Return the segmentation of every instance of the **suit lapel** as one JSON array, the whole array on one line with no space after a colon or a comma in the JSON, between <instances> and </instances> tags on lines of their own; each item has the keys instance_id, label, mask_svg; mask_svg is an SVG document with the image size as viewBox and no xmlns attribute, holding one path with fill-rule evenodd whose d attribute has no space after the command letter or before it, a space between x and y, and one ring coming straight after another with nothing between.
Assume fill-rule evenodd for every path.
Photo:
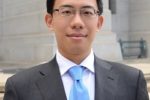
<instances>
[{"instance_id":1,"label":"suit lapel","mask_svg":"<svg viewBox=\"0 0 150 100\"><path fill-rule=\"evenodd\" d=\"M95 58L95 73L96 71L95 78L95 100L115 100L115 93L117 92L115 92L117 88L117 75L113 72L112 67L112 66L104 61L101 60L96 57Z\"/></svg>"},{"instance_id":2,"label":"suit lapel","mask_svg":"<svg viewBox=\"0 0 150 100\"><path fill-rule=\"evenodd\" d=\"M43 100L66 100L66 97L65 92L63 86L62 80L61 79L61 75L60 75L58 66L55 57L52 61L44 66L41 67L44 67L40 69L43 69L38 72L42 75L41 76L40 78L36 83L36 84L40 91L43 97Z\"/></svg>"},{"instance_id":3,"label":"suit lapel","mask_svg":"<svg viewBox=\"0 0 150 100\"><path fill-rule=\"evenodd\" d=\"M61 76L59 72L59 68L55 58L51 61L51 62L46 64L43 66L42 67L40 71L39 69L39 73L41 77L39 79L36 83L36 84L40 91L42 95L43 99L44 100L67 100L66 97L63 85L61 78ZM94 61L95 67L95 100L115 100L115 95L117 87L117 75L113 72L112 67L112 66L104 61L100 60L99 58L95 57L95 63Z\"/></svg>"}]
</instances>

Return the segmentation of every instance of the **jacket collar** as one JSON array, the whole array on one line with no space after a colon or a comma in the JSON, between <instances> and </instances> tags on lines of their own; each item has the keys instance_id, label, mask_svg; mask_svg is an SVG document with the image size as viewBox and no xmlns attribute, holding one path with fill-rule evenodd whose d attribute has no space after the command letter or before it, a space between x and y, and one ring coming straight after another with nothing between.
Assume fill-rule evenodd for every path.
<instances>
[{"instance_id":1,"label":"jacket collar","mask_svg":"<svg viewBox=\"0 0 150 100\"><path fill-rule=\"evenodd\" d=\"M36 84L40 91L42 95L44 100L67 100L66 97L62 81L61 76L60 74L58 65L56 61L56 60L55 56L53 60L48 63L43 65L42 67L39 71L39 72L41 75L41 76L37 82L36 83ZM113 70L111 65L105 61L102 60L95 56L94 67L95 65L95 100L114 100L115 96L115 91L117 87L117 76Z\"/></svg>"}]
</instances>

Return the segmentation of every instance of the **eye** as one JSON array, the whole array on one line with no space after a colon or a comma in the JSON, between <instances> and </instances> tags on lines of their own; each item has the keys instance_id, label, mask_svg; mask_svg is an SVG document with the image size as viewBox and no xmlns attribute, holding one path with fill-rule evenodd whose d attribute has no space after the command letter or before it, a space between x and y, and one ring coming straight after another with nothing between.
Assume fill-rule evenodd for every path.
<instances>
[{"instance_id":1,"label":"eye","mask_svg":"<svg viewBox=\"0 0 150 100\"><path fill-rule=\"evenodd\" d=\"M93 9L82 9L81 12L84 16L87 16L91 17L95 14Z\"/></svg>"},{"instance_id":2,"label":"eye","mask_svg":"<svg viewBox=\"0 0 150 100\"><path fill-rule=\"evenodd\" d=\"M72 14L72 11L70 10L62 10L59 12L63 15L68 16Z\"/></svg>"},{"instance_id":3,"label":"eye","mask_svg":"<svg viewBox=\"0 0 150 100\"><path fill-rule=\"evenodd\" d=\"M62 13L66 14L70 14L72 12L68 10L63 11Z\"/></svg>"},{"instance_id":4,"label":"eye","mask_svg":"<svg viewBox=\"0 0 150 100\"><path fill-rule=\"evenodd\" d=\"M83 14L86 15L92 15L95 14L91 11L84 11Z\"/></svg>"}]
</instances>

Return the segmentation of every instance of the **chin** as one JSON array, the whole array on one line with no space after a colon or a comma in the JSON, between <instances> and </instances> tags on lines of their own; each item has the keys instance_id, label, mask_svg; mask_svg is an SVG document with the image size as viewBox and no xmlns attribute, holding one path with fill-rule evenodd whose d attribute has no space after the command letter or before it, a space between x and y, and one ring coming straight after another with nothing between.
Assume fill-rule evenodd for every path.
<instances>
[{"instance_id":1,"label":"chin","mask_svg":"<svg viewBox=\"0 0 150 100\"><path fill-rule=\"evenodd\" d=\"M79 55L84 53L87 52L87 49L83 48L72 48L70 51L72 54Z\"/></svg>"}]
</instances>

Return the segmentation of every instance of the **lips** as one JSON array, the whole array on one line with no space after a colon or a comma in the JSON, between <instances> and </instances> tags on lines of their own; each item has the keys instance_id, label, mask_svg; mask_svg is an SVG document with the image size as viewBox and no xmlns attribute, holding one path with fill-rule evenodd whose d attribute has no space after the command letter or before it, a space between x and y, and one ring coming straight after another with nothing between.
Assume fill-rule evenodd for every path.
<instances>
[{"instance_id":1,"label":"lips","mask_svg":"<svg viewBox=\"0 0 150 100\"><path fill-rule=\"evenodd\" d=\"M79 33L75 33L71 34L67 34L66 36L69 37L78 37L76 38L83 37L87 37L87 35Z\"/></svg>"}]
</instances>

